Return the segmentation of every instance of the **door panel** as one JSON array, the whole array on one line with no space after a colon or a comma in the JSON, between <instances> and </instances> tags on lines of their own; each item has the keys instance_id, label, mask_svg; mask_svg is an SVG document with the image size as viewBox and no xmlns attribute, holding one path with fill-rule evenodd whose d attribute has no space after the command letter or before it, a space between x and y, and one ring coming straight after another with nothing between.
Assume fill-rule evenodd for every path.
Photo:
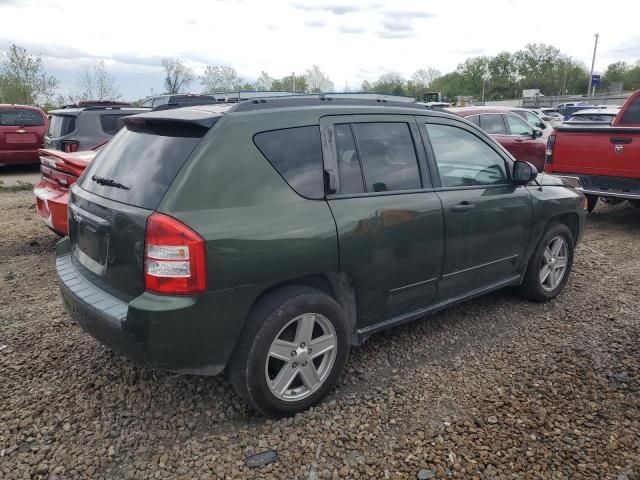
<instances>
[{"instance_id":1,"label":"door panel","mask_svg":"<svg viewBox=\"0 0 640 480\"><path fill-rule=\"evenodd\" d=\"M438 301L449 299L509 278L515 275L522 260L529 238L531 219L531 198L525 187L504 186L495 187L439 191L438 195L442 202L445 222L446 247L442 278L439 286ZM463 204L474 207L468 210L456 211L456 207Z\"/></svg>"},{"instance_id":2,"label":"door panel","mask_svg":"<svg viewBox=\"0 0 640 480\"><path fill-rule=\"evenodd\" d=\"M438 289L437 302L446 301L513 278L517 276L529 238L532 213L530 195L526 187L513 185L510 179L511 161L482 134L469 126L442 120L441 124L425 122L423 133L433 155L433 168L438 174L437 194L442 201L446 241L442 275Z\"/></svg>"},{"instance_id":3,"label":"door panel","mask_svg":"<svg viewBox=\"0 0 640 480\"><path fill-rule=\"evenodd\" d=\"M358 301L358 329L430 306L437 293L438 279L441 273L444 248L444 228L441 202L432 188L425 152L414 117L405 115L352 115L324 117L321 121L324 161L330 184L335 186L336 192L327 199L337 226L341 270L350 274L355 282Z\"/></svg>"},{"instance_id":4,"label":"door panel","mask_svg":"<svg viewBox=\"0 0 640 480\"><path fill-rule=\"evenodd\" d=\"M437 292L437 280L441 273L444 244L443 220L440 200L434 192L421 192L392 195L367 196L352 198L337 198L328 200L336 222L338 232L341 269L352 276L357 288L359 319L358 327L362 328L392 317L428 306L433 300Z\"/></svg>"}]
</instances>

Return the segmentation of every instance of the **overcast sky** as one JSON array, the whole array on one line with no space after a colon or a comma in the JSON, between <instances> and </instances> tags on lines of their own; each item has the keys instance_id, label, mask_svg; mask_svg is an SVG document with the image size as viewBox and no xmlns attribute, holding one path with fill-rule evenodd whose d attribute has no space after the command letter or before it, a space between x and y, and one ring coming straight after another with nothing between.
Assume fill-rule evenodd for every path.
<instances>
[{"instance_id":1,"label":"overcast sky","mask_svg":"<svg viewBox=\"0 0 640 480\"><path fill-rule=\"evenodd\" d=\"M0 0L0 52L13 42L43 56L49 72L60 79L62 94L74 89L81 67L104 59L126 99L137 99L162 90L161 57L181 57L200 74L206 64L232 66L248 81L254 80L263 69L275 77L302 72L312 64L317 64L330 76L338 90L359 87L363 79L375 80L382 73L395 70L407 77L418 68L432 66L446 73L470 56L491 55L503 50L516 51L528 43L542 42L556 46L564 53L590 66L595 32L600 34L595 71L603 71L608 64L618 60L634 62L640 59L640 0L627 0L608 3L600 1L521 0L481 1L448 0L444 1L378 0L361 1L255 0L182 1L90 0ZM192 87L193 92L202 90L199 83Z\"/></svg>"}]
</instances>

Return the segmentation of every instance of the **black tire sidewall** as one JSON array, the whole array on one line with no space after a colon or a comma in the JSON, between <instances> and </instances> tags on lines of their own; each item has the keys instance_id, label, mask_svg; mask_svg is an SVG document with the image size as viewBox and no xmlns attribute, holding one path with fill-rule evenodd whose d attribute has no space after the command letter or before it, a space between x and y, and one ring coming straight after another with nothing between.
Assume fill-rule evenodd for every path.
<instances>
[{"instance_id":1,"label":"black tire sidewall","mask_svg":"<svg viewBox=\"0 0 640 480\"><path fill-rule=\"evenodd\" d=\"M306 409L320 401L336 383L345 365L349 351L349 331L343 310L333 299L319 292L315 293L309 292L286 300L270 312L258 312L253 321L262 322L255 335L246 356L246 383L248 399L257 410L268 416L287 416ZM286 402L275 397L269 388L265 376L265 364L268 352L272 342L284 326L294 318L305 313L318 313L327 318L332 324L336 332L338 346L332 370L322 386L315 392L304 399L294 402ZM259 318L261 314L267 313L266 317Z\"/></svg>"},{"instance_id":2,"label":"black tire sidewall","mask_svg":"<svg viewBox=\"0 0 640 480\"><path fill-rule=\"evenodd\" d=\"M558 296L568 281L572 268L574 257L574 242L572 234L570 230L565 224L555 223L548 227L541 239L530 261L525 282L525 286L533 298L540 301L548 301ZM567 266L563 278L558 286L553 291L548 291L543 288L539 278L539 270L545 250L551 240L557 236L562 236L567 243Z\"/></svg>"}]
</instances>

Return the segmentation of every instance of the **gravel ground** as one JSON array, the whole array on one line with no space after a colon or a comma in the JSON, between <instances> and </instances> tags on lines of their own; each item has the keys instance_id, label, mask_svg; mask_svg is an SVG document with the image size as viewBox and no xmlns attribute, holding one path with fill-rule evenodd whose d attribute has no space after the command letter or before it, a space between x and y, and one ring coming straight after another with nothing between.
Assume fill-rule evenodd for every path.
<instances>
[{"instance_id":1,"label":"gravel ground","mask_svg":"<svg viewBox=\"0 0 640 480\"><path fill-rule=\"evenodd\" d=\"M239 400L224 379L175 375L141 368L107 350L70 322L59 301L53 265L55 237L38 221L31 192L0 192L0 478L138 478L283 478L287 479L544 478L609 478L619 480L640 479L640 286L640 211L627 204L614 206L600 205L591 216L584 242L578 249L573 274L565 292L552 304L540 305L521 300L508 291L499 292L374 338L353 351L341 384L322 405L288 420L270 421L252 414ZM249 469L245 456L273 449L279 452L276 463Z\"/></svg>"}]
</instances>

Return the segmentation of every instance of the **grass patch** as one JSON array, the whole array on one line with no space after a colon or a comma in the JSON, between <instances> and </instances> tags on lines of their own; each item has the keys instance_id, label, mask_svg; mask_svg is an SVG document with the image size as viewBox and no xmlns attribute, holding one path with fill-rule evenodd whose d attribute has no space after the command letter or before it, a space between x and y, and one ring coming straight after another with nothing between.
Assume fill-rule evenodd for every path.
<instances>
[{"instance_id":1,"label":"grass patch","mask_svg":"<svg viewBox=\"0 0 640 480\"><path fill-rule=\"evenodd\" d=\"M15 192L31 190L33 189L33 184L23 181L17 180L16 184L10 185L4 185L4 182L0 180L0 192Z\"/></svg>"}]
</instances>

